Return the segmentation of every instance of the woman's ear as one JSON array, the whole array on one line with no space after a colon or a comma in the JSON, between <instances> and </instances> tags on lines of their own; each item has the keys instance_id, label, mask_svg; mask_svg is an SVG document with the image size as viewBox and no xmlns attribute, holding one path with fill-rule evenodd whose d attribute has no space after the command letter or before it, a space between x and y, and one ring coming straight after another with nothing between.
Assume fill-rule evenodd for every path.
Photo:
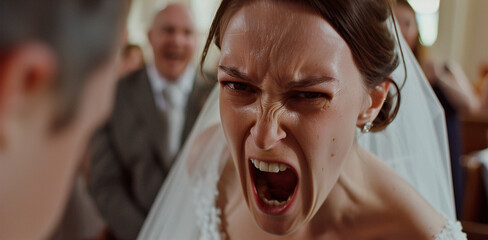
<instances>
[{"instance_id":1,"label":"woman's ear","mask_svg":"<svg viewBox=\"0 0 488 240\"><path fill-rule=\"evenodd\" d=\"M357 122L357 126L361 128L367 123L372 123L379 113L383 105L388 93L391 82L390 81L386 81L379 84L372 89L367 96L369 104L363 111L359 114Z\"/></svg>"},{"instance_id":2,"label":"woman's ear","mask_svg":"<svg viewBox=\"0 0 488 240\"><path fill-rule=\"evenodd\" d=\"M32 42L23 44L13 49L7 50L6 54L0 56L0 145L4 143L6 129L11 121L17 116L14 116L23 110L26 103L31 103L34 96L38 96L40 92L48 90L54 79L55 75L56 67L54 54L46 45Z\"/></svg>"}]
</instances>

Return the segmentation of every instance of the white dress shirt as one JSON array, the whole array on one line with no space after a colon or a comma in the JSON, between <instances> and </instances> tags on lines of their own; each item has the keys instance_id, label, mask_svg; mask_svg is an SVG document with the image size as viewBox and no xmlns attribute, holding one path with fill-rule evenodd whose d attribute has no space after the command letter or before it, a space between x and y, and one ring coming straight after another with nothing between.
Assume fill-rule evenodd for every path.
<instances>
[{"instance_id":1,"label":"white dress shirt","mask_svg":"<svg viewBox=\"0 0 488 240\"><path fill-rule=\"evenodd\" d=\"M185 122L185 111L189 96L193 87L195 77L196 69L194 66L189 66L185 71L180 78L175 81L168 81L167 79L160 75L156 68L154 63L147 65L147 70L150 83L153 92L156 105L162 112L165 112L168 120L168 129L166 129L166 135L168 146L165 147L168 154L166 160L171 161L166 164L170 164L178 152Z\"/></svg>"}]
</instances>

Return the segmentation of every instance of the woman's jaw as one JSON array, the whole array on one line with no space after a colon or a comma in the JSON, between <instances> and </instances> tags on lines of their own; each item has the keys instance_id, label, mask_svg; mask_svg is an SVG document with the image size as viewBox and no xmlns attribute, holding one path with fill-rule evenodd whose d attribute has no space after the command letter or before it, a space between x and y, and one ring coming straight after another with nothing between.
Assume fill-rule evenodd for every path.
<instances>
[{"instance_id":1,"label":"woman's jaw","mask_svg":"<svg viewBox=\"0 0 488 240\"><path fill-rule=\"evenodd\" d=\"M350 198L363 199L362 191L357 192L366 185L357 182L359 176L356 168L352 169L351 165L362 165L357 158L356 150L353 150L352 159L347 160L340 174L328 183L320 184L310 171L305 171L298 166L288 161L277 158L268 158L255 156L244 158L243 164L238 166L241 177L241 182L248 207L255 222L263 231L276 235L288 235L296 232L315 221L328 222L331 229L335 227L335 221L341 218L342 213L349 215L348 210L354 204Z\"/></svg>"},{"instance_id":2,"label":"woman's jaw","mask_svg":"<svg viewBox=\"0 0 488 240\"><path fill-rule=\"evenodd\" d=\"M327 216L322 215L337 216L338 209L330 209L339 207L343 210L342 204L334 204L330 205L327 199L332 198L343 203L349 202L342 193L347 192L352 192L351 187L355 188L356 184L350 181L356 182L356 177L351 175L359 175L353 165L361 165L356 152L357 143L342 156L345 164L336 171L327 173L328 177L323 176L312 168L308 165L308 161L300 154L295 151L279 151L284 154L264 153L249 147L249 143L242 147L241 157L234 155L235 165L238 170L245 199L252 217L258 226L266 232L276 235L288 235L296 232L314 221L330 221L332 227L333 219L326 220ZM348 187L340 183L339 179L347 179Z\"/></svg>"}]
</instances>

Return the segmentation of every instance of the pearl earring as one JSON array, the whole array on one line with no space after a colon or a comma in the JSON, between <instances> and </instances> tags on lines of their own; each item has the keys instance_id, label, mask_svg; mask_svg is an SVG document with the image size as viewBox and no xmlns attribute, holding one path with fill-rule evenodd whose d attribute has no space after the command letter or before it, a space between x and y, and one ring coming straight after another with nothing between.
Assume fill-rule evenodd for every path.
<instances>
[{"instance_id":1,"label":"pearl earring","mask_svg":"<svg viewBox=\"0 0 488 240\"><path fill-rule=\"evenodd\" d=\"M366 122L368 123L364 124L362 130L361 128L361 132L366 133L368 133L372 127L373 125L373 123L371 122Z\"/></svg>"}]
</instances>

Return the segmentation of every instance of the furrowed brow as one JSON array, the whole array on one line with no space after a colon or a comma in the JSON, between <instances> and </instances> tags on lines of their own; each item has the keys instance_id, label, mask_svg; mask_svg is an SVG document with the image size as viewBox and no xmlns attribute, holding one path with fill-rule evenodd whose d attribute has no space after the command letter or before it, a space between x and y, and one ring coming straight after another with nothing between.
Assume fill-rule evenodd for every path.
<instances>
[{"instance_id":1,"label":"furrowed brow","mask_svg":"<svg viewBox=\"0 0 488 240\"><path fill-rule=\"evenodd\" d=\"M312 86L320 84L325 82L329 82L336 81L336 79L331 77L313 77L311 78L307 78L297 81L290 82L286 84L286 87L289 88L303 88Z\"/></svg>"},{"instance_id":2,"label":"furrowed brow","mask_svg":"<svg viewBox=\"0 0 488 240\"><path fill-rule=\"evenodd\" d=\"M250 77L245 73L243 73L236 69L237 68L227 66L219 65L219 69L223 71L228 75L232 77L247 81L251 81Z\"/></svg>"}]
</instances>

